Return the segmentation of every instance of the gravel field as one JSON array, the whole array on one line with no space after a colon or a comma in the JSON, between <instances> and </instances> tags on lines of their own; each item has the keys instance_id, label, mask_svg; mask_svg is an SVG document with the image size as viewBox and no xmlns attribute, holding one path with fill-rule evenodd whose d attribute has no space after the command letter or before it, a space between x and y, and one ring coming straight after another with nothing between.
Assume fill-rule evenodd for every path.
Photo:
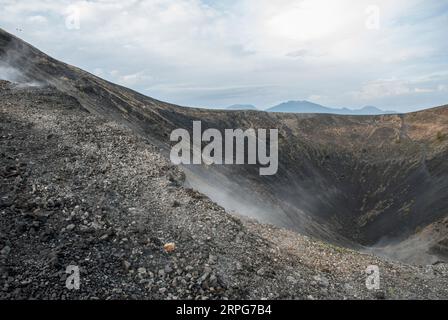
<instances>
[{"instance_id":1,"label":"gravel field","mask_svg":"<svg viewBox=\"0 0 448 320\"><path fill-rule=\"evenodd\" d=\"M203 195L184 186L184 175L180 168L173 166L153 145L124 126L85 111L75 99L50 87L22 87L3 81L0 85L0 150L1 156L0 177L2 181L0 191L0 299L410 299L448 299L448 269L446 264L417 267L393 262L321 242L287 230L267 225L229 213ZM66 289L66 269L70 264L80 267L80 290ZM380 271L380 290L366 289L366 267L377 264Z\"/></svg>"}]
</instances>

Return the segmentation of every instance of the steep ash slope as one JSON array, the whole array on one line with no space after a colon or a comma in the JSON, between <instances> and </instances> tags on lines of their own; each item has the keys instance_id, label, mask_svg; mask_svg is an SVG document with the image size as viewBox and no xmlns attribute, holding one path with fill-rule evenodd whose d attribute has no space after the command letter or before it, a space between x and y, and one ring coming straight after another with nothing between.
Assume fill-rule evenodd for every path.
<instances>
[{"instance_id":1,"label":"steep ash slope","mask_svg":"<svg viewBox=\"0 0 448 320\"><path fill-rule=\"evenodd\" d=\"M17 70L29 81L45 83L74 98L87 110L125 124L160 148L165 156L169 149L169 133L177 127L191 129L193 120L201 120L204 128L279 128L279 170L276 175L259 177L258 168L251 166L193 166L184 168L188 183L230 210L303 233L330 242L356 248L387 245L387 250L375 249L379 253L387 254L395 249L389 248L405 241L417 241L420 245L411 247L415 252L405 254L406 261L412 261L412 257L425 255L425 263L446 258L446 233L439 227L447 216L448 186L446 158L447 154L448 108L444 107L405 115L357 116L278 114L250 111L224 111L184 108L161 102L108 82L79 69L57 61L4 31L0 31L0 59ZM419 234L425 228L426 234Z\"/></svg>"},{"instance_id":2,"label":"steep ash slope","mask_svg":"<svg viewBox=\"0 0 448 320\"><path fill-rule=\"evenodd\" d=\"M199 193L182 186L183 174L160 154L160 149L120 124L87 112L75 99L52 87L24 88L5 82L0 82L0 169L0 299L32 298L47 299L139 299L296 298L300 299L387 298L448 298L448 268L443 264L425 267L415 267L384 261L376 257L322 243L286 230L235 217ZM67 265L78 265L81 271L81 285L79 291L69 291L65 286ZM369 291L365 285L365 268L370 265L378 265L381 276L381 289ZM174 252L164 252L163 244L173 241L176 245Z\"/></svg>"}]
</instances>

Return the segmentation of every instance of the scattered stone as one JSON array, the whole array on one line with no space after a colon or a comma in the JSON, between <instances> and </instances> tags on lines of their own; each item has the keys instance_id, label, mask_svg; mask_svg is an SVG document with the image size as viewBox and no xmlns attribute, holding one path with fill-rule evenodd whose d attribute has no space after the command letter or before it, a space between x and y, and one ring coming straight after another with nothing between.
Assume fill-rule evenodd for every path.
<instances>
[{"instance_id":1,"label":"scattered stone","mask_svg":"<svg viewBox=\"0 0 448 320\"><path fill-rule=\"evenodd\" d=\"M108 234L105 234L103 235L98 239L102 241L107 239L109 236Z\"/></svg>"},{"instance_id":2,"label":"scattered stone","mask_svg":"<svg viewBox=\"0 0 448 320\"><path fill-rule=\"evenodd\" d=\"M7 107L12 94L2 90L0 80L0 130L2 136L9 136L1 148L0 225L0 299L146 299L150 298L189 299L302 299L387 298L434 298L447 299L448 269L444 263L428 268L405 265L349 250L342 250L290 231L258 223L231 215L197 191L184 189L179 168L174 167L151 144L124 127L85 111L76 100L49 86L44 88L22 89L13 101L14 108ZM393 289L381 292L372 292L365 288L365 265L379 265L381 272L381 285L392 289L388 282L392 279ZM68 275L65 271L68 265L80 266L82 290L69 292L64 285ZM48 128L58 139L47 140L47 133L39 128ZM96 89L79 82L86 94ZM177 187L167 187L167 174ZM82 236L61 231L82 230ZM174 210L179 204L184 210ZM164 243L163 239L177 242Z\"/></svg>"},{"instance_id":3,"label":"scattered stone","mask_svg":"<svg viewBox=\"0 0 448 320\"><path fill-rule=\"evenodd\" d=\"M218 277L217 279L216 275L212 274L211 276L210 274L209 283L211 287L217 287L218 285Z\"/></svg>"},{"instance_id":4,"label":"scattered stone","mask_svg":"<svg viewBox=\"0 0 448 320\"><path fill-rule=\"evenodd\" d=\"M169 273L173 272L173 270L168 264L166 267L165 265L164 272L167 274L171 274Z\"/></svg>"},{"instance_id":5,"label":"scattered stone","mask_svg":"<svg viewBox=\"0 0 448 320\"><path fill-rule=\"evenodd\" d=\"M172 243L166 243L163 248L164 248L165 252L169 253L174 251L175 249L175 243L171 242Z\"/></svg>"},{"instance_id":6,"label":"scattered stone","mask_svg":"<svg viewBox=\"0 0 448 320\"><path fill-rule=\"evenodd\" d=\"M375 298L379 300L383 300L386 299L386 295L384 291L380 290L377 290L375 293Z\"/></svg>"}]
</instances>

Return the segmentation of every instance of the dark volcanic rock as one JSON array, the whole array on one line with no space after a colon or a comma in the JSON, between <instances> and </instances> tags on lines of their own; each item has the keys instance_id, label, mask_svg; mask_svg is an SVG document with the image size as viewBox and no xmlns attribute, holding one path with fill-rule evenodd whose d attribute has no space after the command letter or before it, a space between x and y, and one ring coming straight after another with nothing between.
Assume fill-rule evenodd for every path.
<instances>
[{"instance_id":1,"label":"dark volcanic rock","mask_svg":"<svg viewBox=\"0 0 448 320\"><path fill-rule=\"evenodd\" d=\"M193 120L201 119L203 129L210 127L222 130L226 128L279 128L279 171L275 176L260 177L256 166L191 166L185 169L186 176L169 173L167 177L172 187L179 187L186 180L188 184L227 208L262 221L284 227L337 244L352 247L381 245L401 242L446 217L445 207L448 200L448 183L446 159L448 147L448 108L444 107L406 115L348 116L313 114L276 114L248 111L209 110L179 107L147 97L128 89L110 83L81 70L55 60L17 38L2 31L0 35L0 56L7 57L10 65L22 71L24 77L35 82L46 83L75 98L89 112L102 115L126 125L162 150L166 156L170 147L169 134L175 128L191 129ZM433 243L443 241L446 235L433 233L430 238L426 237L415 254L426 254ZM443 259L446 254L444 246L437 246L438 259ZM19 175L21 171L11 167L7 174ZM3 84L4 90L11 90L9 86ZM50 102L52 97L41 98ZM55 133L48 131L47 137Z\"/></svg>"},{"instance_id":2,"label":"dark volcanic rock","mask_svg":"<svg viewBox=\"0 0 448 320\"><path fill-rule=\"evenodd\" d=\"M274 114L251 112L212 111L182 108L155 100L110 83L50 58L36 49L0 30L0 56L24 73L24 78L44 84L35 88L0 81L0 151L1 155L0 220L0 297L56 299L165 298L211 299L230 298L382 298L383 294L365 288L365 268L370 265L379 265L384 298L447 298L447 271L444 263L424 268L394 263L306 237L293 232L231 215L203 194L207 193L214 199L216 189L229 197L217 200L244 214L338 244L356 247L360 244L370 245L393 235L410 241L416 232L437 244L432 254L443 255L445 242L446 169L445 164L447 141L444 137L448 116L446 107L403 116L357 117ZM261 177L254 166L220 166L180 168L172 166L167 157L169 132L176 127L191 128L191 120L202 119L204 127L227 128L280 128L280 167L277 176ZM80 290L67 290L67 266L78 266L81 278ZM173 242L176 248L169 252L163 246ZM185 188L184 183L203 192ZM427 248L412 247L427 253Z\"/></svg>"}]
</instances>

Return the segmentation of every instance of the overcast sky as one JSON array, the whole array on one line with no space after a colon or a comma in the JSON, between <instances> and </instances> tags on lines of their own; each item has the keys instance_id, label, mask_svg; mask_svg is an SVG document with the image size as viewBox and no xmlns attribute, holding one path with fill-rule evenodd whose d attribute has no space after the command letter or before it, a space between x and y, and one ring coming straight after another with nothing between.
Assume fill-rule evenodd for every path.
<instances>
[{"instance_id":1,"label":"overcast sky","mask_svg":"<svg viewBox=\"0 0 448 320\"><path fill-rule=\"evenodd\" d=\"M358 107L369 105L400 111L408 111L448 103L448 0L276 0L164 0L24 1L0 0L0 26L56 58L84 69L106 79L134 89L155 98L182 105L209 107L213 108L236 104L254 104L258 107L265 108L287 100L307 100L333 107Z\"/></svg>"}]
</instances>

